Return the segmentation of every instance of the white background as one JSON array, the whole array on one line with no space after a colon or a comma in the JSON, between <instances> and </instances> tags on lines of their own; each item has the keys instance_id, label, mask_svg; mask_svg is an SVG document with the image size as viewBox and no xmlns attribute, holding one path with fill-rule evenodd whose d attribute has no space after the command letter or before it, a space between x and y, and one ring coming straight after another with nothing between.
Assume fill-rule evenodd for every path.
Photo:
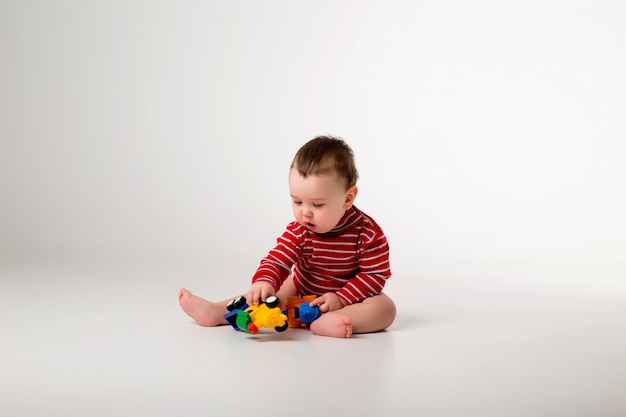
<instances>
[{"instance_id":1,"label":"white background","mask_svg":"<svg viewBox=\"0 0 626 417\"><path fill-rule=\"evenodd\" d=\"M389 234L398 268L445 270L453 263L516 262L623 264L626 247L626 117L626 7L620 2L452 2L178 2L23 2L3 2L1 83L2 191L1 241L3 253L13 256L40 254L159 255L221 262L219 254L239 250L258 259L291 218L286 180L290 160L300 145L317 134L341 135L355 150L361 175L358 205L377 219Z\"/></svg>"},{"instance_id":2,"label":"white background","mask_svg":"<svg viewBox=\"0 0 626 417\"><path fill-rule=\"evenodd\" d=\"M626 4L619 1L176 1L1 1L0 7L0 251L7 294L22 294L25 279L30 290L44 283L48 295L59 295L69 287L58 265L97 265L118 271L126 265L160 271L159 283L170 292L173 307L178 286L185 285L207 297L224 298L246 289L253 271L292 217L287 185L288 168L294 153L306 141L320 133L341 136L354 148L360 173L358 207L374 217L386 231L392 250L392 271L387 292L398 301L400 330L417 297L435 287L444 301L457 289L497 287L506 292L529 287L534 295L557 287L566 293L625 296L626 262ZM72 272L70 280L90 288L123 289L123 284L87 267L87 273ZM496 308L505 302L484 293L476 304ZM148 274L133 287L138 297L154 283ZM624 329L623 312L612 323ZM126 270L121 276L143 276ZM618 380L624 381L623 360ZM451 297L462 304L463 294Z\"/></svg>"}]
</instances>

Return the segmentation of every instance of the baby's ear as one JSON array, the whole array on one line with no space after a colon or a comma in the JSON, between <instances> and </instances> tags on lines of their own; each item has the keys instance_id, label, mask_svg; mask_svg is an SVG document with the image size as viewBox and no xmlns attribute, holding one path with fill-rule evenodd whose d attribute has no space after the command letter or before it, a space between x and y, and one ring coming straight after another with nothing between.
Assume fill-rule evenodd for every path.
<instances>
[{"instance_id":1,"label":"baby's ear","mask_svg":"<svg viewBox=\"0 0 626 417\"><path fill-rule=\"evenodd\" d=\"M346 210L350 208L351 208L358 193L358 188L355 184L347 190L344 205L344 209Z\"/></svg>"}]
</instances>

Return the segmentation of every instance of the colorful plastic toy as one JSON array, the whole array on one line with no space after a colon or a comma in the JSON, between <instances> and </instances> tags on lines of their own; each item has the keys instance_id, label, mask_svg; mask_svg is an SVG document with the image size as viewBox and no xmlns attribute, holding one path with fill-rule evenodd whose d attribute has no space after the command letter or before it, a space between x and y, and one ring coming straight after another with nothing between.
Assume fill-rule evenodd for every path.
<instances>
[{"instance_id":1,"label":"colorful plastic toy","mask_svg":"<svg viewBox=\"0 0 626 417\"><path fill-rule=\"evenodd\" d=\"M287 307L286 312L289 327L306 327L315 320L320 317L321 313L318 306L311 307L310 302L317 298L314 294L301 297L294 296L292 297L287 297L286 301Z\"/></svg>"},{"instance_id":2,"label":"colorful plastic toy","mask_svg":"<svg viewBox=\"0 0 626 417\"><path fill-rule=\"evenodd\" d=\"M256 335L261 327L273 328L279 332L285 331L288 327L287 316L278 308L279 301L276 296L269 296L266 301L262 302L255 306L249 306L246 301L245 297L241 296L228 303L227 308L228 312L224 317L235 330L244 331Z\"/></svg>"}]
</instances>

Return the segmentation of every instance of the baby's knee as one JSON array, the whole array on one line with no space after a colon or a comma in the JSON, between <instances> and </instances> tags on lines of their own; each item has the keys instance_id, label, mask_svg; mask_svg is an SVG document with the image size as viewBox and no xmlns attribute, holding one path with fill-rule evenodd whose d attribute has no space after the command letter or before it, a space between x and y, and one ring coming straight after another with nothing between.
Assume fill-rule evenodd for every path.
<instances>
[{"instance_id":1,"label":"baby's knee","mask_svg":"<svg viewBox=\"0 0 626 417\"><path fill-rule=\"evenodd\" d=\"M386 318L385 328L391 325L395 319L397 313L396 304L390 297L382 293L375 296L364 300L364 303L367 303L375 305L378 314L380 318Z\"/></svg>"},{"instance_id":2,"label":"baby's knee","mask_svg":"<svg viewBox=\"0 0 626 417\"><path fill-rule=\"evenodd\" d=\"M397 311L395 302L389 297L385 295L386 300L387 300L389 312L395 317Z\"/></svg>"}]
</instances>

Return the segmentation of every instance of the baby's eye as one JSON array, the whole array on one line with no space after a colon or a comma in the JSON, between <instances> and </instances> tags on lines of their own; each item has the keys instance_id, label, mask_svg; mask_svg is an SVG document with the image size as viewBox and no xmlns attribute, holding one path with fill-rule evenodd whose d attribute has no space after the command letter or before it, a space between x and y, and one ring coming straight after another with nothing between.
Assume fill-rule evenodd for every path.
<instances>
[{"instance_id":1,"label":"baby's eye","mask_svg":"<svg viewBox=\"0 0 626 417\"><path fill-rule=\"evenodd\" d=\"M300 205L303 203L300 201L295 201L295 200L292 202L296 205Z\"/></svg>"},{"instance_id":2,"label":"baby's eye","mask_svg":"<svg viewBox=\"0 0 626 417\"><path fill-rule=\"evenodd\" d=\"M324 206L324 204L314 204L312 205L316 208L320 208Z\"/></svg>"}]
</instances>

